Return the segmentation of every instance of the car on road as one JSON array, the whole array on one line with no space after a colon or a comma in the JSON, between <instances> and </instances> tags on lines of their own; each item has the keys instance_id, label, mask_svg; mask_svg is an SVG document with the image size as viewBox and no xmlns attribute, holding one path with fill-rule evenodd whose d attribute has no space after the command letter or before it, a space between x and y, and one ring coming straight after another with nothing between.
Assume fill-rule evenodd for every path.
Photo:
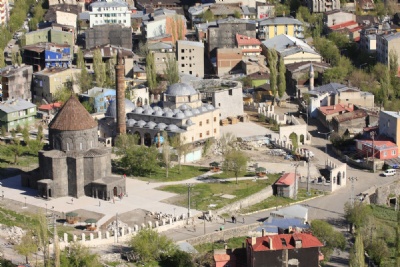
<instances>
[{"instance_id":1,"label":"car on road","mask_svg":"<svg viewBox=\"0 0 400 267\"><path fill-rule=\"evenodd\" d=\"M388 169L386 170L381 174L386 177L389 176L394 176L396 174L396 170L394 169Z\"/></svg>"},{"instance_id":2,"label":"car on road","mask_svg":"<svg viewBox=\"0 0 400 267\"><path fill-rule=\"evenodd\" d=\"M313 158L315 156L313 152L308 149L303 149L306 155L306 157Z\"/></svg>"}]
</instances>

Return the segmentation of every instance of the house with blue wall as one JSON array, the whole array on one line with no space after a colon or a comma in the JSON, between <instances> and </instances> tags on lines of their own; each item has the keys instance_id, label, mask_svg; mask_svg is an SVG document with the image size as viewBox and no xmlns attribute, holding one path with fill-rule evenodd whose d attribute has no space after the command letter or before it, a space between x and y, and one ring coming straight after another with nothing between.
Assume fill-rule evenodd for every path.
<instances>
[{"instance_id":1,"label":"house with blue wall","mask_svg":"<svg viewBox=\"0 0 400 267\"><path fill-rule=\"evenodd\" d=\"M73 55L73 51L70 45L66 44L44 43L36 43L38 44L24 46L22 49L23 51L23 63L33 66L35 72L43 70L44 68L57 67L62 67L67 68L72 65Z\"/></svg>"},{"instance_id":2,"label":"house with blue wall","mask_svg":"<svg viewBox=\"0 0 400 267\"><path fill-rule=\"evenodd\" d=\"M85 94L81 94L80 96L80 100L83 101L93 101L94 108L94 112L97 113L105 113L107 109L111 102L115 100L116 96L116 90L114 89L106 88L94 87L86 92Z\"/></svg>"}]
</instances>

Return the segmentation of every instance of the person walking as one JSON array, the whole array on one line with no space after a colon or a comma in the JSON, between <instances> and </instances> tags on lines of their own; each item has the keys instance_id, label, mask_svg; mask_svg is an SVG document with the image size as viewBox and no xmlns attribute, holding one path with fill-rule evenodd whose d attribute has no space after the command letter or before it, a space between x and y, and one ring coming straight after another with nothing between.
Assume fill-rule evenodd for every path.
<instances>
[{"instance_id":1,"label":"person walking","mask_svg":"<svg viewBox=\"0 0 400 267\"><path fill-rule=\"evenodd\" d=\"M73 198L71 198L71 204L73 204Z\"/></svg>"},{"instance_id":2,"label":"person walking","mask_svg":"<svg viewBox=\"0 0 400 267\"><path fill-rule=\"evenodd\" d=\"M235 217L233 216L231 218L233 224L234 222Z\"/></svg>"}]
</instances>

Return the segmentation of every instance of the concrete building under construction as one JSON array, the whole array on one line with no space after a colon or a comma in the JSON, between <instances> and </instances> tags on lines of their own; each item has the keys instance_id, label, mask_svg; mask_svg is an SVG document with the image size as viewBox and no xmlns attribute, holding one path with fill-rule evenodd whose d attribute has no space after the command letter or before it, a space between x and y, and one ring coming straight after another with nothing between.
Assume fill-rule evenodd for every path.
<instances>
[{"instance_id":1,"label":"concrete building under construction","mask_svg":"<svg viewBox=\"0 0 400 267\"><path fill-rule=\"evenodd\" d=\"M129 49L132 49L132 32L130 27L125 27L121 25L115 24L106 24L104 25L98 25L85 31L85 49L89 49L94 47L99 46L110 44L111 45L118 46Z\"/></svg>"}]
</instances>

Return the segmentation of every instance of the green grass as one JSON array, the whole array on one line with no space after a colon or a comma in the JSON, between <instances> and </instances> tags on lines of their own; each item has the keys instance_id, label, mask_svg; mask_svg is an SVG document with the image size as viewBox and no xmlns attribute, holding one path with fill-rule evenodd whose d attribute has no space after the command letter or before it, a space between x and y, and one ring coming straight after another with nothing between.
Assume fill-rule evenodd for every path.
<instances>
[{"instance_id":1,"label":"green grass","mask_svg":"<svg viewBox=\"0 0 400 267\"><path fill-rule=\"evenodd\" d=\"M271 208L278 206L286 206L295 202L305 200L312 197L317 196L317 192L313 190L311 190L311 195L309 196L305 193L308 192L304 189L299 189L298 194L297 200L296 200L289 198L276 196L272 196L263 201L256 204L247 208L241 210L242 213L248 213Z\"/></svg>"},{"instance_id":2,"label":"green grass","mask_svg":"<svg viewBox=\"0 0 400 267\"><path fill-rule=\"evenodd\" d=\"M200 253L212 252L215 249L223 249L224 247L224 242L215 242L213 243L207 243L201 244L194 246L196 250ZM241 237L236 237L229 239L225 241L227 244L228 248L240 248L242 247L242 243L244 243L247 237L243 236Z\"/></svg>"},{"instance_id":3,"label":"green grass","mask_svg":"<svg viewBox=\"0 0 400 267\"><path fill-rule=\"evenodd\" d=\"M235 178L235 176L233 172L221 172L223 173L214 174L209 177L211 178L220 179ZM256 176L255 172L249 172L241 174L237 177L252 177Z\"/></svg>"},{"instance_id":4,"label":"green grass","mask_svg":"<svg viewBox=\"0 0 400 267\"><path fill-rule=\"evenodd\" d=\"M151 175L143 177L136 177L139 179L147 181L158 182L176 181L180 181L196 177L205 173L210 170L208 168L197 166L182 165L181 167L181 171L179 173L179 166L175 166L175 167L169 169L169 174L167 179L166 174L166 170L161 168L158 168L156 172L151 174Z\"/></svg>"},{"instance_id":5,"label":"green grass","mask_svg":"<svg viewBox=\"0 0 400 267\"><path fill-rule=\"evenodd\" d=\"M36 166L38 163L38 156L36 155L28 154L28 153L24 155L19 157L17 164L13 164L14 160L14 157L8 153L8 145L3 143L0 143L0 176L8 177L11 176L18 174L18 172L9 172L11 171L6 169L11 168L20 168L32 166Z\"/></svg>"},{"instance_id":6,"label":"green grass","mask_svg":"<svg viewBox=\"0 0 400 267\"><path fill-rule=\"evenodd\" d=\"M17 226L27 230L27 228L31 229L38 225L38 220L28 215L18 213L12 210L5 209L2 207L0 207L0 224L2 224L8 226Z\"/></svg>"},{"instance_id":7,"label":"green grass","mask_svg":"<svg viewBox=\"0 0 400 267\"><path fill-rule=\"evenodd\" d=\"M271 177L267 180L259 180L255 181L251 180L243 180L238 182L238 184L234 181L230 181L222 183L202 183L193 185L191 192L191 198L192 208L200 210L208 210L210 204L217 204L216 209L221 208L226 205L234 202L256 193L275 182L276 175L268 175ZM187 206L187 185L170 185L168 186L163 186L157 189L178 194L183 196L176 201L173 204L181 206ZM220 197L223 194L228 194L236 196L232 199L228 199Z\"/></svg>"}]
</instances>

